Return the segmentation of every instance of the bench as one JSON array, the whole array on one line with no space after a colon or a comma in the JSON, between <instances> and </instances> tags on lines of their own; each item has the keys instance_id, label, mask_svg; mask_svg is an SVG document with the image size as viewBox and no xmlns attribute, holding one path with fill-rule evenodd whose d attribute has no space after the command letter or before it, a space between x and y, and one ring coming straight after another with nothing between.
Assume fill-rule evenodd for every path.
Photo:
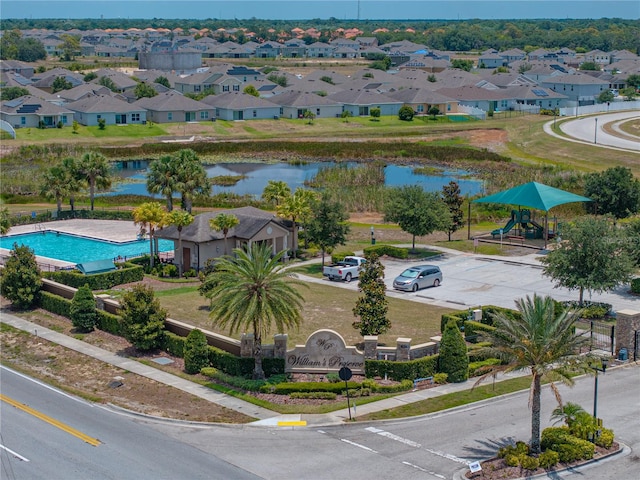
<instances>
[{"instance_id":1,"label":"bench","mask_svg":"<svg viewBox=\"0 0 640 480\"><path fill-rule=\"evenodd\" d=\"M413 390L417 390L418 384L426 381L428 384L432 384L433 382L433 377L431 376L429 377L419 378L414 380L413 383Z\"/></svg>"},{"instance_id":2,"label":"bench","mask_svg":"<svg viewBox=\"0 0 640 480\"><path fill-rule=\"evenodd\" d=\"M521 236L511 235L507 237L511 243L512 240L516 240L520 241L521 244L524 244L525 237L523 236Z\"/></svg>"}]
</instances>

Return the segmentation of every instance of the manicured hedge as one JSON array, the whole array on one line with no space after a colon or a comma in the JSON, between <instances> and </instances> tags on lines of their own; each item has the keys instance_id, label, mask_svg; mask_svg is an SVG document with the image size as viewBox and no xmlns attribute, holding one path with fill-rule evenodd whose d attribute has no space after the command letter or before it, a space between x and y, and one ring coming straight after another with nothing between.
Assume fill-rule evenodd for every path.
<instances>
[{"instance_id":1,"label":"manicured hedge","mask_svg":"<svg viewBox=\"0 0 640 480\"><path fill-rule=\"evenodd\" d=\"M43 277L75 288L79 288L84 285L87 284L91 290L106 290L118 285L136 282L143 280L144 276L144 270L141 266L126 262L124 268L120 268L114 271L89 275L85 275L75 270L68 271L44 272Z\"/></svg>"},{"instance_id":2,"label":"manicured hedge","mask_svg":"<svg viewBox=\"0 0 640 480\"><path fill-rule=\"evenodd\" d=\"M469 368L469 377L477 376L486 373L489 370L484 368L492 366L498 365L502 362L498 359L494 358L490 358L485 360L469 363L468 370Z\"/></svg>"},{"instance_id":3,"label":"manicured hedge","mask_svg":"<svg viewBox=\"0 0 640 480\"><path fill-rule=\"evenodd\" d=\"M436 372L438 363L438 355L433 355L414 360L403 362L399 362L383 360L365 360L365 374L366 378L384 377L386 373L387 378L396 381L408 380L412 381L418 378L432 377Z\"/></svg>"},{"instance_id":4,"label":"manicured hedge","mask_svg":"<svg viewBox=\"0 0 640 480\"><path fill-rule=\"evenodd\" d=\"M96 310L97 316L97 328L108 333L120 336L124 335L123 334L121 323L121 318L118 316L102 310Z\"/></svg>"},{"instance_id":5,"label":"manicured hedge","mask_svg":"<svg viewBox=\"0 0 640 480\"><path fill-rule=\"evenodd\" d=\"M468 320L464 322L464 331L465 339L470 342L476 343L482 335L482 332L490 332L495 330L495 327L482 323Z\"/></svg>"},{"instance_id":6,"label":"manicured hedge","mask_svg":"<svg viewBox=\"0 0 640 480\"><path fill-rule=\"evenodd\" d=\"M640 277L639 277L631 280L631 289L632 293L639 294L640 294Z\"/></svg>"},{"instance_id":7,"label":"manicured hedge","mask_svg":"<svg viewBox=\"0 0 640 480\"><path fill-rule=\"evenodd\" d=\"M184 354L184 346L186 342L186 337L183 337L171 332L167 331L166 330L164 338L164 349L170 354L174 356L182 358Z\"/></svg>"},{"instance_id":8,"label":"manicured hedge","mask_svg":"<svg viewBox=\"0 0 640 480\"><path fill-rule=\"evenodd\" d=\"M541 446L543 450L552 450L558 452L560 462L566 463L582 459L592 459L595 451L595 445L589 441L580 439L570 434L568 427L550 427L543 430L541 437Z\"/></svg>"},{"instance_id":9,"label":"manicured hedge","mask_svg":"<svg viewBox=\"0 0 640 480\"><path fill-rule=\"evenodd\" d=\"M40 291L40 307L52 313L70 318L70 309L72 301L46 291ZM113 334L118 335L122 335L121 325L119 316L111 314L102 310L96 309L97 319L96 327L101 330Z\"/></svg>"},{"instance_id":10,"label":"manicured hedge","mask_svg":"<svg viewBox=\"0 0 640 480\"><path fill-rule=\"evenodd\" d=\"M337 252L332 254L331 259L332 263L338 263L344 260L345 257L350 256L355 256L355 252Z\"/></svg>"},{"instance_id":11,"label":"manicured hedge","mask_svg":"<svg viewBox=\"0 0 640 480\"><path fill-rule=\"evenodd\" d=\"M493 324L493 316L499 313L511 318L518 318L520 314L518 311L496 306L488 305L480 307L482 311L482 318L480 323L492 326ZM455 318L459 329L463 331L465 327L465 323L469 318L469 310L444 314L441 317L441 332L444 332L444 329L447 323L450 318ZM467 335L466 329L464 334Z\"/></svg>"},{"instance_id":12,"label":"manicured hedge","mask_svg":"<svg viewBox=\"0 0 640 480\"><path fill-rule=\"evenodd\" d=\"M375 245L364 248L363 251L365 256L371 253L376 253L380 257L384 255L395 258L404 259L408 258L408 249L394 246L381 244L382 245Z\"/></svg>"},{"instance_id":13,"label":"manicured hedge","mask_svg":"<svg viewBox=\"0 0 640 480\"><path fill-rule=\"evenodd\" d=\"M315 382L285 382L274 385L265 385L260 388L260 391L264 393L273 393L281 395L288 395L295 392L331 392L340 395L345 388L345 384L343 382L337 383ZM350 389L356 389L360 387L360 384L356 382L347 382L347 387Z\"/></svg>"},{"instance_id":14,"label":"manicured hedge","mask_svg":"<svg viewBox=\"0 0 640 480\"><path fill-rule=\"evenodd\" d=\"M445 328L447 324L450 319L454 319L459 329L463 332L465 323L468 319L468 311L462 311L461 312L457 312L445 314L442 315L441 318L440 332L444 332Z\"/></svg>"}]
</instances>

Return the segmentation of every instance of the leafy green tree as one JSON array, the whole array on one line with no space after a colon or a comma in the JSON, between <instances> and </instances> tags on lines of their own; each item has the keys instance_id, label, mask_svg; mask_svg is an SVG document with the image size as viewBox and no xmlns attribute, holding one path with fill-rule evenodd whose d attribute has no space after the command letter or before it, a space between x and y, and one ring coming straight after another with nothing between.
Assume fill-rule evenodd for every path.
<instances>
[{"instance_id":1,"label":"leafy green tree","mask_svg":"<svg viewBox=\"0 0 640 480\"><path fill-rule=\"evenodd\" d=\"M343 121L346 123L348 123L350 117L351 118L353 116L350 110L344 110L341 114L341 118L345 120Z\"/></svg>"},{"instance_id":2,"label":"leafy green tree","mask_svg":"<svg viewBox=\"0 0 640 480\"><path fill-rule=\"evenodd\" d=\"M227 253L227 239L229 231L233 228L239 224L239 220L236 216L232 214L220 213L215 217L209 220L209 225L212 230L219 231L223 233L225 246L225 256Z\"/></svg>"},{"instance_id":3,"label":"leafy green tree","mask_svg":"<svg viewBox=\"0 0 640 480\"><path fill-rule=\"evenodd\" d=\"M106 119L104 118L100 118L97 120L98 124L99 130L105 130L106 126Z\"/></svg>"},{"instance_id":4,"label":"leafy green tree","mask_svg":"<svg viewBox=\"0 0 640 480\"><path fill-rule=\"evenodd\" d=\"M280 262L284 251L273 256L270 246L254 242L246 249L234 249L235 257L225 256L218 262L215 270L210 275L213 286L206 294L211 301L211 317L215 325L229 330L231 335L242 331L252 331L254 336L253 356L255 363L253 375L254 379L261 379L265 377L262 365L262 339L268 335L274 323L278 333L284 333L286 329L297 328L302 320L303 297L294 286L305 284L290 278Z\"/></svg>"},{"instance_id":5,"label":"leafy green tree","mask_svg":"<svg viewBox=\"0 0 640 480\"><path fill-rule=\"evenodd\" d=\"M563 233L562 241L542 260L545 275L553 279L557 287L564 287L570 290L579 290L579 301L582 306L584 290L599 292L609 291L628 281L633 269L633 263L625 247L622 231L603 218L590 217L579 220L568 226Z\"/></svg>"},{"instance_id":6,"label":"leafy green tree","mask_svg":"<svg viewBox=\"0 0 640 480\"><path fill-rule=\"evenodd\" d=\"M5 31L2 37L0 37L0 59L7 60L18 59L19 43L22 39L22 32L18 29L11 30Z\"/></svg>"},{"instance_id":7,"label":"leafy green tree","mask_svg":"<svg viewBox=\"0 0 640 480\"><path fill-rule=\"evenodd\" d=\"M173 209L173 194L176 190L177 178L177 172L179 165L175 157L168 155L164 155L156 160L152 161L149 167L149 172L147 178L147 190L153 194L161 194L166 198L167 206L167 211L171 212Z\"/></svg>"},{"instance_id":8,"label":"leafy green tree","mask_svg":"<svg viewBox=\"0 0 640 480\"><path fill-rule=\"evenodd\" d=\"M23 38L19 29L6 30L0 40L0 59L7 60L17 60L25 62L35 62L39 60L45 60L47 56L43 43L39 40L34 38Z\"/></svg>"},{"instance_id":9,"label":"leafy green tree","mask_svg":"<svg viewBox=\"0 0 640 480\"><path fill-rule=\"evenodd\" d=\"M636 89L640 88L640 74L631 74L627 77L626 84L630 87L632 87Z\"/></svg>"},{"instance_id":10,"label":"leafy green tree","mask_svg":"<svg viewBox=\"0 0 640 480\"><path fill-rule=\"evenodd\" d=\"M252 85L248 85L248 86L244 88L243 93L251 95L255 97L260 97L260 94L256 87Z\"/></svg>"},{"instance_id":11,"label":"leafy green tree","mask_svg":"<svg viewBox=\"0 0 640 480\"><path fill-rule=\"evenodd\" d=\"M118 92L118 88L114 81L110 77L104 76L103 76L99 78L98 82L99 84L108 88L112 91L114 92Z\"/></svg>"},{"instance_id":12,"label":"leafy green tree","mask_svg":"<svg viewBox=\"0 0 640 480\"><path fill-rule=\"evenodd\" d=\"M123 296L119 313L121 317L124 335L137 349L145 351L152 350L162 347L164 338L164 325L167 315L166 311L161 307L152 287L138 284Z\"/></svg>"},{"instance_id":13,"label":"leafy green tree","mask_svg":"<svg viewBox=\"0 0 640 480\"><path fill-rule=\"evenodd\" d=\"M435 83L437 82L437 78L434 74L430 74L427 78L427 81L431 83Z\"/></svg>"},{"instance_id":14,"label":"leafy green tree","mask_svg":"<svg viewBox=\"0 0 640 480\"><path fill-rule=\"evenodd\" d=\"M8 233L11 227L10 213L7 207L2 207L0 210L0 235L4 235Z\"/></svg>"},{"instance_id":15,"label":"leafy green tree","mask_svg":"<svg viewBox=\"0 0 640 480\"><path fill-rule=\"evenodd\" d=\"M158 76L153 82L164 86L167 88L171 88L171 86L169 80L164 76Z\"/></svg>"},{"instance_id":16,"label":"leafy green tree","mask_svg":"<svg viewBox=\"0 0 640 480\"><path fill-rule=\"evenodd\" d=\"M0 269L0 293L9 300L17 308L23 310L30 308L38 302L39 298L39 293L42 286L42 282L40 273L33 250L26 246L14 243L13 247L3 269Z\"/></svg>"},{"instance_id":17,"label":"leafy green tree","mask_svg":"<svg viewBox=\"0 0 640 480\"><path fill-rule=\"evenodd\" d=\"M97 74L94 72L89 72L83 77L83 81L87 83L97 78Z\"/></svg>"},{"instance_id":18,"label":"leafy green tree","mask_svg":"<svg viewBox=\"0 0 640 480\"><path fill-rule=\"evenodd\" d=\"M620 93L624 98L625 96L625 101L633 101L635 98L637 93L636 91L636 87L628 87L621 90Z\"/></svg>"},{"instance_id":19,"label":"leafy green tree","mask_svg":"<svg viewBox=\"0 0 640 480\"><path fill-rule=\"evenodd\" d=\"M305 110L303 114L303 118L307 120L307 124L311 125L316 117L315 113L309 110Z\"/></svg>"},{"instance_id":20,"label":"leafy green tree","mask_svg":"<svg viewBox=\"0 0 640 480\"><path fill-rule=\"evenodd\" d=\"M97 320L96 301L91 290L87 284L78 288L72 300L70 308L70 318L74 327L81 332L90 332L94 330Z\"/></svg>"},{"instance_id":21,"label":"leafy green tree","mask_svg":"<svg viewBox=\"0 0 640 480\"><path fill-rule=\"evenodd\" d=\"M403 105L399 110L398 114L398 118L403 121L412 121L415 114L413 109L411 106L407 105Z\"/></svg>"},{"instance_id":22,"label":"leafy green tree","mask_svg":"<svg viewBox=\"0 0 640 480\"><path fill-rule=\"evenodd\" d=\"M291 195L291 189L285 181L279 180L269 180L263 191L262 196L263 201L275 204L276 208L287 197Z\"/></svg>"},{"instance_id":23,"label":"leafy green tree","mask_svg":"<svg viewBox=\"0 0 640 480\"><path fill-rule=\"evenodd\" d=\"M79 52L80 54L80 36L76 35L66 34L62 34L60 38L63 42L59 47L63 53L63 60L68 61L72 61Z\"/></svg>"},{"instance_id":24,"label":"leafy green tree","mask_svg":"<svg viewBox=\"0 0 640 480\"><path fill-rule=\"evenodd\" d=\"M56 93L63 90L68 90L72 88L74 88L73 87L72 83L65 78L66 77L59 76L54 79L54 80L52 84L52 93Z\"/></svg>"},{"instance_id":25,"label":"leafy green tree","mask_svg":"<svg viewBox=\"0 0 640 480\"><path fill-rule=\"evenodd\" d=\"M0 101L9 101L29 94L29 90L21 87L5 87L0 90Z\"/></svg>"},{"instance_id":26,"label":"leafy green tree","mask_svg":"<svg viewBox=\"0 0 640 480\"><path fill-rule=\"evenodd\" d=\"M472 70L474 65L473 60L463 59L455 59L451 60L451 68L454 68L463 70L469 72Z\"/></svg>"},{"instance_id":27,"label":"leafy green tree","mask_svg":"<svg viewBox=\"0 0 640 480\"><path fill-rule=\"evenodd\" d=\"M540 453L541 384L543 380L549 381L552 390L559 404L561 404L561 397L555 382L559 381L569 386L573 385L573 375L578 371L586 372L588 368L580 354L580 347L584 345L587 339L575 330L575 324L579 317L579 311L557 310L553 298L534 295L532 299L528 296L515 302L520 315L507 315L501 312L494 315L494 325L496 329L483 335L492 345L481 350L482 353L501 360L502 364L494 367L492 371L479 378L478 383L501 372L528 370L532 378L529 395L531 412L531 435L530 446L532 454Z\"/></svg>"},{"instance_id":28,"label":"leafy green tree","mask_svg":"<svg viewBox=\"0 0 640 480\"><path fill-rule=\"evenodd\" d=\"M193 329L188 335L185 342L184 353L184 358L185 372L189 374L194 374L199 373L201 369L209 366L208 345L205 334L200 329Z\"/></svg>"},{"instance_id":29,"label":"leafy green tree","mask_svg":"<svg viewBox=\"0 0 640 480\"><path fill-rule=\"evenodd\" d=\"M440 113L439 107L433 106L431 107L430 107L427 113L432 116L434 120L436 119L437 115L441 114Z\"/></svg>"},{"instance_id":30,"label":"leafy green tree","mask_svg":"<svg viewBox=\"0 0 640 480\"><path fill-rule=\"evenodd\" d=\"M62 165L55 165L44 172L40 192L46 199L55 199L57 204L57 213L61 212L63 199L70 193L67 171Z\"/></svg>"},{"instance_id":31,"label":"leafy green tree","mask_svg":"<svg viewBox=\"0 0 640 480\"><path fill-rule=\"evenodd\" d=\"M297 188L293 195L289 195L283 199L281 204L277 208L278 216L292 220L292 243L291 248L293 253L293 257L296 258L298 246L298 225L297 221L301 219L309 218L311 214L311 205L315 195L312 191L301 188Z\"/></svg>"},{"instance_id":32,"label":"leafy green tree","mask_svg":"<svg viewBox=\"0 0 640 480\"><path fill-rule=\"evenodd\" d=\"M607 103L613 101L615 97L611 90L604 90L598 95L597 100L598 103Z\"/></svg>"},{"instance_id":33,"label":"leafy green tree","mask_svg":"<svg viewBox=\"0 0 640 480\"><path fill-rule=\"evenodd\" d=\"M427 235L439 230L445 230L451 222L448 207L437 192L426 192L418 185L391 188L384 206L384 216L385 222L396 223L406 232L412 234L412 249L415 250L415 237Z\"/></svg>"},{"instance_id":34,"label":"leafy green tree","mask_svg":"<svg viewBox=\"0 0 640 480\"><path fill-rule=\"evenodd\" d=\"M584 62L580 64L579 69L585 71L599 71L601 70L600 65L594 62L590 61L591 62Z\"/></svg>"},{"instance_id":35,"label":"leafy green tree","mask_svg":"<svg viewBox=\"0 0 640 480\"><path fill-rule=\"evenodd\" d=\"M267 76L268 80L282 87L287 87L288 83L286 75L279 75L275 73L272 73Z\"/></svg>"},{"instance_id":36,"label":"leafy green tree","mask_svg":"<svg viewBox=\"0 0 640 480\"><path fill-rule=\"evenodd\" d=\"M627 247L627 251L632 260L637 267L640 267L640 218L636 218L628 223L625 227L623 231L626 238L625 244Z\"/></svg>"},{"instance_id":37,"label":"leafy green tree","mask_svg":"<svg viewBox=\"0 0 640 480\"><path fill-rule=\"evenodd\" d=\"M157 202L147 202L140 205L133 210L133 215L134 223L140 226L141 230L145 230L149 233L150 251L150 267L153 268L155 256L154 243L155 231L164 224L166 211L163 209L161 204Z\"/></svg>"},{"instance_id":38,"label":"leafy green tree","mask_svg":"<svg viewBox=\"0 0 640 480\"><path fill-rule=\"evenodd\" d=\"M78 134L80 126L78 121L74 120L72 124L72 133L74 134Z\"/></svg>"},{"instance_id":39,"label":"leafy green tree","mask_svg":"<svg viewBox=\"0 0 640 480\"><path fill-rule=\"evenodd\" d=\"M448 241L451 241L451 234L460 229L464 224L464 214L462 210L462 206L464 202L464 198L462 197L460 188L457 182L451 180L448 185L443 186L443 191L442 196L444 202L448 208L450 213L450 223L447 224Z\"/></svg>"},{"instance_id":40,"label":"leafy green tree","mask_svg":"<svg viewBox=\"0 0 640 480\"><path fill-rule=\"evenodd\" d=\"M354 316L360 319L351 325L359 331L362 336L369 335L381 335L390 330L391 326L390 320L387 318L388 308L388 301L386 297L386 287L384 281L384 267L381 263L376 253L366 254L366 261L363 269L359 275L359 290L363 295L357 299L353 312Z\"/></svg>"},{"instance_id":41,"label":"leafy green tree","mask_svg":"<svg viewBox=\"0 0 640 480\"><path fill-rule=\"evenodd\" d=\"M439 349L438 368L438 373L446 373L448 381L455 383L466 381L468 378L468 367L469 363L468 359L466 343L458 327L455 318L448 321L443 333Z\"/></svg>"},{"instance_id":42,"label":"leafy green tree","mask_svg":"<svg viewBox=\"0 0 640 480\"><path fill-rule=\"evenodd\" d=\"M109 163L104 155L98 152L90 151L83 155L77 164L77 171L87 183L89 187L89 191L91 210L94 210L95 189L104 190L108 189L111 185L112 180Z\"/></svg>"},{"instance_id":43,"label":"leafy green tree","mask_svg":"<svg viewBox=\"0 0 640 480\"><path fill-rule=\"evenodd\" d=\"M611 214L617 219L626 218L636 214L640 209L640 180L634 177L630 168L619 166L610 168L602 172L586 175L584 189L585 195L593 201L587 204L588 212L606 215Z\"/></svg>"},{"instance_id":44,"label":"leafy green tree","mask_svg":"<svg viewBox=\"0 0 640 480\"><path fill-rule=\"evenodd\" d=\"M344 207L340 202L332 200L326 192L312 203L312 212L311 217L305 228L305 237L311 242L319 246L322 252L322 264L324 267L325 252L345 243L350 229L348 222L348 215Z\"/></svg>"},{"instance_id":45,"label":"leafy green tree","mask_svg":"<svg viewBox=\"0 0 640 480\"><path fill-rule=\"evenodd\" d=\"M177 256L180 260L178 266L179 275L181 278L184 270L184 263L182 243L182 229L194 222L194 217L189 212L182 210L174 210L167 213L163 222L163 224L168 225L175 226L178 232L178 247L179 255Z\"/></svg>"},{"instance_id":46,"label":"leafy green tree","mask_svg":"<svg viewBox=\"0 0 640 480\"><path fill-rule=\"evenodd\" d=\"M192 149L180 149L176 155L178 168L176 174L176 189L181 195L181 205L183 209L190 213L192 212L192 205L194 197L209 197L211 190L211 183L204 168L197 155Z\"/></svg>"},{"instance_id":47,"label":"leafy green tree","mask_svg":"<svg viewBox=\"0 0 640 480\"><path fill-rule=\"evenodd\" d=\"M134 94L137 100L144 97L151 98L158 95L158 92L150 85L143 82L139 82L136 86L134 90Z\"/></svg>"},{"instance_id":48,"label":"leafy green tree","mask_svg":"<svg viewBox=\"0 0 640 480\"><path fill-rule=\"evenodd\" d=\"M379 121L381 114L381 109L378 107L374 107L370 109L370 115L374 121Z\"/></svg>"}]
</instances>

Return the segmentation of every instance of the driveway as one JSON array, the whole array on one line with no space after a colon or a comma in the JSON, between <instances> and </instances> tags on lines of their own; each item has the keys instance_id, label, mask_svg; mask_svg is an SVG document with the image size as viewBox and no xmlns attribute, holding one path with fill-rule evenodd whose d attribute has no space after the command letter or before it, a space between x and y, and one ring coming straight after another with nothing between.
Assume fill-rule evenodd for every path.
<instances>
[{"instance_id":1,"label":"driveway","mask_svg":"<svg viewBox=\"0 0 640 480\"><path fill-rule=\"evenodd\" d=\"M514 309L514 301L534 293L551 296L557 300L578 300L578 291L572 291L562 288L554 288L551 279L544 276L540 260L543 255L537 254L510 257L486 256L459 252L452 250L444 250L442 255L427 261L405 261L390 259L382 260L385 267L385 281L388 296L399 298L461 310L483 305L494 305ZM415 293L397 291L392 288L393 279L407 267L426 263L438 265L444 274L441 286L422 289ZM640 298L628 294L629 286L625 285L611 292L590 295L585 291L585 299L604 302L612 304L615 311L625 309L640 311ZM353 281L349 284L342 282L331 282L327 279L320 280L344 288L358 290L358 281Z\"/></svg>"}]
</instances>

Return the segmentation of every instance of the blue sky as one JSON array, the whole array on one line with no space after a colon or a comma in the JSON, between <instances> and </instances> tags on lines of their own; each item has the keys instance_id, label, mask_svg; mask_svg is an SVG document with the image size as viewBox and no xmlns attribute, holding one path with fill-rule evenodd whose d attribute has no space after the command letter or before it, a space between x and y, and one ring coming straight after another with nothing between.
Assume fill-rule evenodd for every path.
<instances>
[{"instance_id":1,"label":"blue sky","mask_svg":"<svg viewBox=\"0 0 640 480\"><path fill-rule=\"evenodd\" d=\"M74 0L0 0L0 19L15 18L160 18L170 19L187 18L247 19L252 18L281 20L326 19L333 17L340 20L357 19L365 20L432 19L468 19L585 18L614 18L640 19L640 0L580 0L576 1L554 0L436 0L432 1L418 0L245 0Z\"/></svg>"}]
</instances>

